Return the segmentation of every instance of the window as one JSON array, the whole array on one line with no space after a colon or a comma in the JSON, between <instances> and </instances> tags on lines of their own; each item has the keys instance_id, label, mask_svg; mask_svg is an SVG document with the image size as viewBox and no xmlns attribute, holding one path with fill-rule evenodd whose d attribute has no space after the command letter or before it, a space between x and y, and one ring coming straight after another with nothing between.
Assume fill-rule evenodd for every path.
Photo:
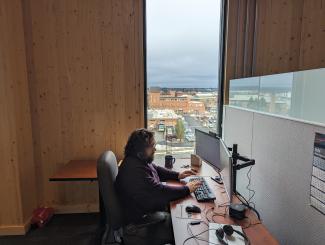
<instances>
[{"instance_id":1,"label":"window","mask_svg":"<svg viewBox=\"0 0 325 245\"><path fill-rule=\"evenodd\" d=\"M220 48L221 32L222 0L155 0L146 2L146 59L147 69L147 127L155 132L157 157L170 153L179 157L188 157L194 151L195 141L195 129L218 132L218 96Z\"/></svg>"},{"instance_id":2,"label":"window","mask_svg":"<svg viewBox=\"0 0 325 245\"><path fill-rule=\"evenodd\" d=\"M284 73L254 77L235 79L230 81L230 105L268 113L307 121L317 123L325 124L325 118L323 102L324 98L323 93L325 90L324 77L325 79L325 68L317 69Z\"/></svg>"}]
</instances>

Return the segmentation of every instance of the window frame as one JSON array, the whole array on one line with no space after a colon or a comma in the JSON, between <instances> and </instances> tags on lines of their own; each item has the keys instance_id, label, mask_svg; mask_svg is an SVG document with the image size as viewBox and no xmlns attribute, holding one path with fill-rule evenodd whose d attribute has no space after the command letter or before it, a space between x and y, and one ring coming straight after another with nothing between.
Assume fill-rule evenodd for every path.
<instances>
[{"instance_id":1,"label":"window frame","mask_svg":"<svg viewBox=\"0 0 325 245\"><path fill-rule=\"evenodd\" d=\"M219 68L218 94L217 111L218 109L217 132L218 137L222 137L223 110L225 93L226 93L224 84L225 74L225 61L226 39L227 17L228 0L221 0L220 32L220 39L219 48L220 52L219 57ZM147 113L148 107L147 94L148 96L147 75L147 33L146 10L146 0L143 0L143 53L144 75L144 127L147 128L148 126L148 118Z\"/></svg>"}]
</instances>

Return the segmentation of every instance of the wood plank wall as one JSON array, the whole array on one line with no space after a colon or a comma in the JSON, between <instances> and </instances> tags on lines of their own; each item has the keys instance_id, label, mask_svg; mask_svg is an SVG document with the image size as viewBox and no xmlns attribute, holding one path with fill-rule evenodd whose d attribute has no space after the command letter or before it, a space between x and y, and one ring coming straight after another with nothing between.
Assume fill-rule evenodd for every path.
<instances>
[{"instance_id":1,"label":"wood plank wall","mask_svg":"<svg viewBox=\"0 0 325 245\"><path fill-rule=\"evenodd\" d=\"M325 42L325 0L270 0L266 1L262 0L228 0L228 14L226 52L225 85L226 89L225 96L225 102L228 103L228 95L229 81L230 79L262 75L325 67L325 50L322 46Z\"/></svg>"},{"instance_id":2,"label":"wood plank wall","mask_svg":"<svg viewBox=\"0 0 325 245\"><path fill-rule=\"evenodd\" d=\"M33 154L30 107L27 77L25 49L23 27L22 8L20 0L6 0L0 2L0 31L1 35L0 42L0 135L0 154L1 158L0 167L0 193L1 197L0 208L0 235L24 234L28 226L28 222L33 210L37 205L36 199L35 176L35 170Z\"/></svg>"},{"instance_id":3,"label":"wood plank wall","mask_svg":"<svg viewBox=\"0 0 325 245\"><path fill-rule=\"evenodd\" d=\"M95 159L102 151L110 149L116 152L119 159L123 154L123 147L129 133L134 129L144 125L144 112L143 108L144 94L142 30L142 0L46 0L5 0L0 2L0 32L7 34L0 37L0 108L3 118L0 127L0 153L2 157L0 186L1 196L6 196L6 202L0 203L0 230L10 234L22 232L33 208L40 204L53 206L62 212L92 211L97 209L97 190L96 183L49 183L48 178L57 170L71 159ZM325 41L325 0L229 0L226 63L226 82L233 78L323 67L325 66L325 50L322 45Z\"/></svg>"},{"instance_id":4,"label":"wood plank wall","mask_svg":"<svg viewBox=\"0 0 325 245\"><path fill-rule=\"evenodd\" d=\"M29 86L35 159L39 197L39 203L53 206L60 212L72 212L93 211L98 209L98 198L97 183L54 183L48 181L49 177L71 159L97 159L102 152L109 149L114 151L118 158L122 158L124 145L130 132L136 128L144 126L143 37L142 0L112 0L108 1L100 0L25 0L23 5Z\"/></svg>"}]
</instances>

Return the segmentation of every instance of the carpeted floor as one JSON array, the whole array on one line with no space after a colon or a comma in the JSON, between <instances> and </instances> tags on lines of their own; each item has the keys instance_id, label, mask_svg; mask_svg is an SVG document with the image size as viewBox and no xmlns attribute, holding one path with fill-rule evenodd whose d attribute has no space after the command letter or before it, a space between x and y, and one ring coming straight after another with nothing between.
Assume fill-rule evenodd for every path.
<instances>
[{"instance_id":1,"label":"carpeted floor","mask_svg":"<svg viewBox=\"0 0 325 245\"><path fill-rule=\"evenodd\" d=\"M59 215L55 215L46 227L29 231L25 236L0 236L0 244L3 245L94 245L99 244L99 234L98 230L99 218L99 214L63 214Z\"/></svg>"}]
</instances>

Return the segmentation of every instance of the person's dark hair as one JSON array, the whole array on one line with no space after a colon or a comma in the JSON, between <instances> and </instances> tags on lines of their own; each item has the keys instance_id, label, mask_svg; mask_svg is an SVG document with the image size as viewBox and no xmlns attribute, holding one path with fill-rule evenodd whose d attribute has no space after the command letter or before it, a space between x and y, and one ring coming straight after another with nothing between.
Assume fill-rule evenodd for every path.
<instances>
[{"instance_id":1,"label":"person's dark hair","mask_svg":"<svg viewBox=\"0 0 325 245\"><path fill-rule=\"evenodd\" d=\"M149 146L151 141L154 136L154 132L144 128L143 128L133 131L132 133L129 137L127 143L125 147L124 153L125 157L130 156L134 156L139 157L139 155L143 154L145 150L145 148Z\"/></svg>"}]
</instances>

